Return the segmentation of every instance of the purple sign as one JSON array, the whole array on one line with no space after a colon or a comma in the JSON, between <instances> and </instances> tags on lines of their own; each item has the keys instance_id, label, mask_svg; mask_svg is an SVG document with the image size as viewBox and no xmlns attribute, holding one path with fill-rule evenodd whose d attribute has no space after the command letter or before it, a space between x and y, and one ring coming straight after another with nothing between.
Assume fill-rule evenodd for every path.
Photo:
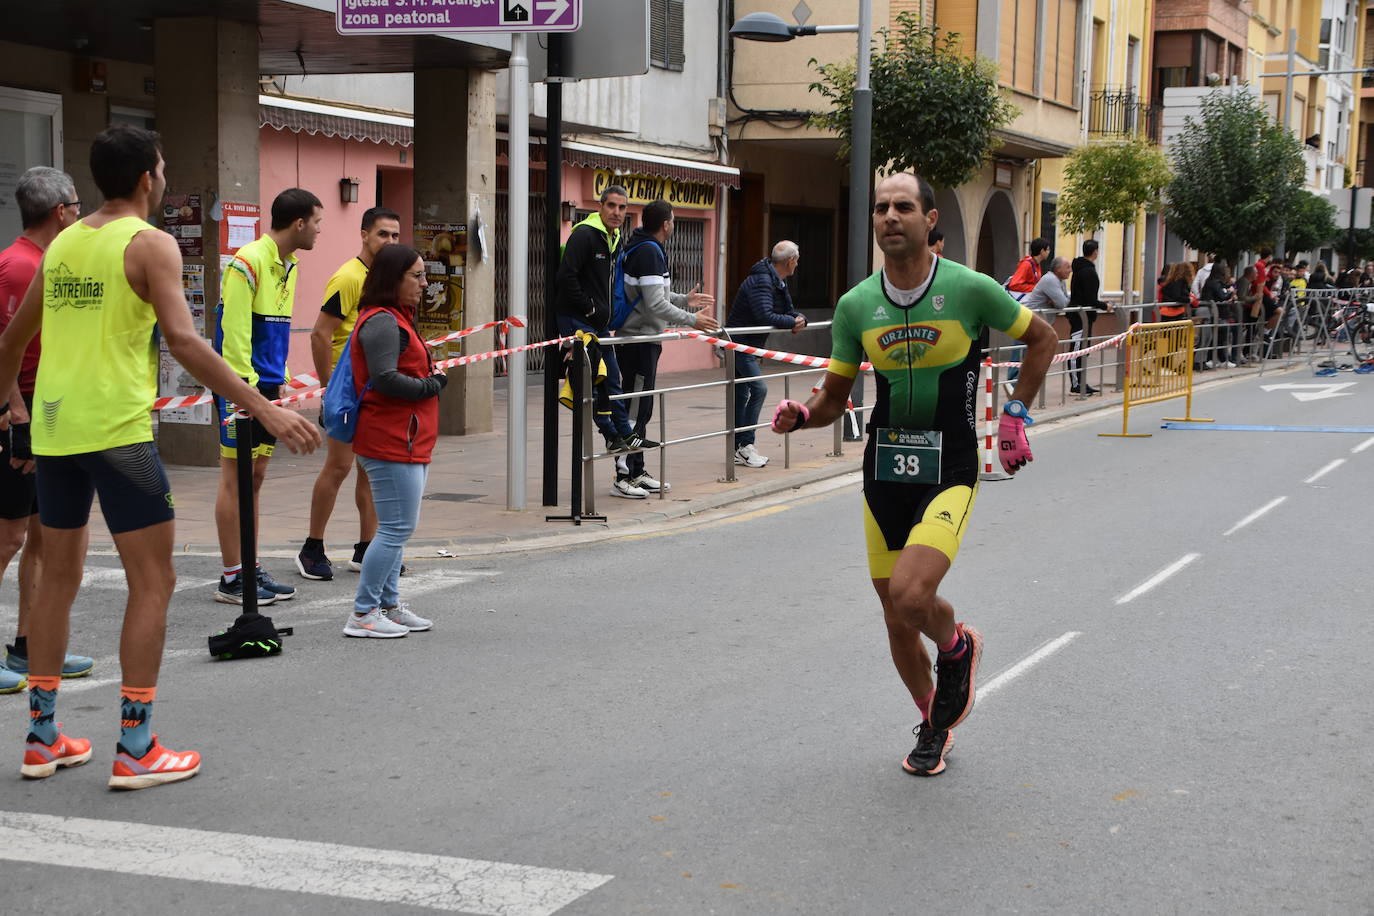
<instances>
[{"instance_id":1,"label":"purple sign","mask_svg":"<svg viewBox=\"0 0 1374 916\"><path fill-rule=\"evenodd\" d=\"M341 34L417 34L480 32L575 32L581 25L581 0L337 0L336 29Z\"/></svg>"}]
</instances>

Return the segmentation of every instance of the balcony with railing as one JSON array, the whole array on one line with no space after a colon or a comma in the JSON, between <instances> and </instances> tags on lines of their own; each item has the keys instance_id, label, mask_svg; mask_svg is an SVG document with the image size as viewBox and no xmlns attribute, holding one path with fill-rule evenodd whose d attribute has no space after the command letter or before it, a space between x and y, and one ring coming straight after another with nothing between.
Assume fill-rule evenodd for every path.
<instances>
[{"instance_id":1,"label":"balcony with railing","mask_svg":"<svg viewBox=\"0 0 1374 916\"><path fill-rule=\"evenodd\" d=\"M1159 143L1162 105L1148 103L1135 90L1122 88L1101 87L1090 91L1088 102L1088 135L1095 139L1126 139L1134 137L1143 137L1153 143Z\"/></svg>"}]
</instances>

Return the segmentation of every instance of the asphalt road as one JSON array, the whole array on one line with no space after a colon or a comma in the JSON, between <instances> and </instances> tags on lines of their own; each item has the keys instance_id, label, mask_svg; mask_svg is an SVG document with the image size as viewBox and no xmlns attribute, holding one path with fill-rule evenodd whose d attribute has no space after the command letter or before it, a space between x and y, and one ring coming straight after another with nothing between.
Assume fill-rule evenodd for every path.
<instances>
[{"instance_id":1,"label":"asphalt road","mask_svg":"<svg viewBox=\"0 0 1374 916\"><path fill-rule=\"evenodd\" d=\"M889 662L879 609L867 581L856 485L739 507L740 514L588 546L472 560L413 558L405 598L437 628L399 640L348 640L340 634L356 578L309 584L271 567L302 590L268 613L297 630L279 659L210 662L203 639L235 615L211 600L214 558L182 557L155 725L169 745L203 752L204 772L187 783L120 795L103 788L117 730L115 643L123 585L110 558L96 558L75 612L73 648L100 658L93 679L63 685L58 718L97 743L93 763L35 784L0 775L0 878L7 898L36 913L417 913L427 911L578 914L1193 913L1374 913L1371 628L1366 574L1374 435L1158 430L1181 402L1138 408L1131 425L1152 439L1098 438L1121 427L1117 411L1030 430L1036 461L1013 481L984 484L963 550L942 591L987 638L977 710L959 730L946 774L917 780L899 769L916 716ZM1226 423L1367 426L1374 378L1299 374L1242 379L1201 393L1194 412ZM2 697L16 754L26 715L22 697ZM1349 383L1349 388L1262 390L1263 385Z\"/></svg>"}]
</instances>

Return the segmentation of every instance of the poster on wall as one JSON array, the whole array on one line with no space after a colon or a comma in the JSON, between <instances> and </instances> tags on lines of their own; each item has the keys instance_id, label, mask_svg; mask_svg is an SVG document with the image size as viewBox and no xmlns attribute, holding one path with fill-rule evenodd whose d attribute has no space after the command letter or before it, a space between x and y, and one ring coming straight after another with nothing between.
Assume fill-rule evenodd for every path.
<instances>
[{"instance_id":1,"label":"poster on wall","mask_svg":"<svg viewBox=\"0 0 1374 916\"><path fill-rule=\"evenodd\" d=\"M183 258L200 258L204 256L203 232L203 214L200 194L185 194L183 195L165 195L163 203L163 228L176 239Z\"/></svg>"},{"instance_id":2,"label":"poster on wall","mask_svg":"<svg viewBox=\"0 0 1374 916\"><path fill-rule=\"evenodd\" d=\"M417 315L417 328L422 338L431 339L463 327L463 292L467 247L467 226L460 223L421 223L414 226L415 247L420 251L425 267L427 287ZM459 355L462 351L462 342L453 342L442 348L444 355Z\"/></svg>"},{"instance_id":3,"label":"poster on wall","mask_svg":"<svg viewBox=\"0 0 1374 916\"><path fill-rule=\"evenodd\" d=\"M224 256L231 255L240 247L258 238L260 231L260 206L255 203L226 202L221 202L222 215L220 226L220 254Z\"/></svg>"},{"instance_id":4,"label":"poster on wall","mask_svg":"<svg viewBox=\"0 0 1374 916\"><path fill-rule=\"evenodd\" d=\"M202 385L171 355L164 338L159 337L158 397L195 395L203 393ZM182 270L183 289L195 329L204 336L206 325L205 266L185 263ZM160 423L208 425L211 421L211 404L161 410L157 415Z\"/></svg>"}]
</instances>

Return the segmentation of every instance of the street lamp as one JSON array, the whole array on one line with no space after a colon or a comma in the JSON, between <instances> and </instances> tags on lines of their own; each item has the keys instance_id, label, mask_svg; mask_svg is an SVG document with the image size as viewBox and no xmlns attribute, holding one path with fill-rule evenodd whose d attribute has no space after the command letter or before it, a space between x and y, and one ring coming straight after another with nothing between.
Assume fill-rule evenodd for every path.
<instances>
[{"instance_id":1,"label":"street lamp","mask_svg":"<svg viewBox=\"0 0 1374 916\"><path fill-rule=\"evenodd\" d=\"M869 201L868 189L872 173L871 159L872 95L869 83L871 47L871 0L859 0L859 24L827 26L790 25L774 14L761 12L747 14L735 22L729 33L732 37L765 42L791 41L794 37L834 33L858 33L856 81L852 96L850 192L848 220L848 285L853 288L868 275Z\"/></svg>"}]
</instances>

